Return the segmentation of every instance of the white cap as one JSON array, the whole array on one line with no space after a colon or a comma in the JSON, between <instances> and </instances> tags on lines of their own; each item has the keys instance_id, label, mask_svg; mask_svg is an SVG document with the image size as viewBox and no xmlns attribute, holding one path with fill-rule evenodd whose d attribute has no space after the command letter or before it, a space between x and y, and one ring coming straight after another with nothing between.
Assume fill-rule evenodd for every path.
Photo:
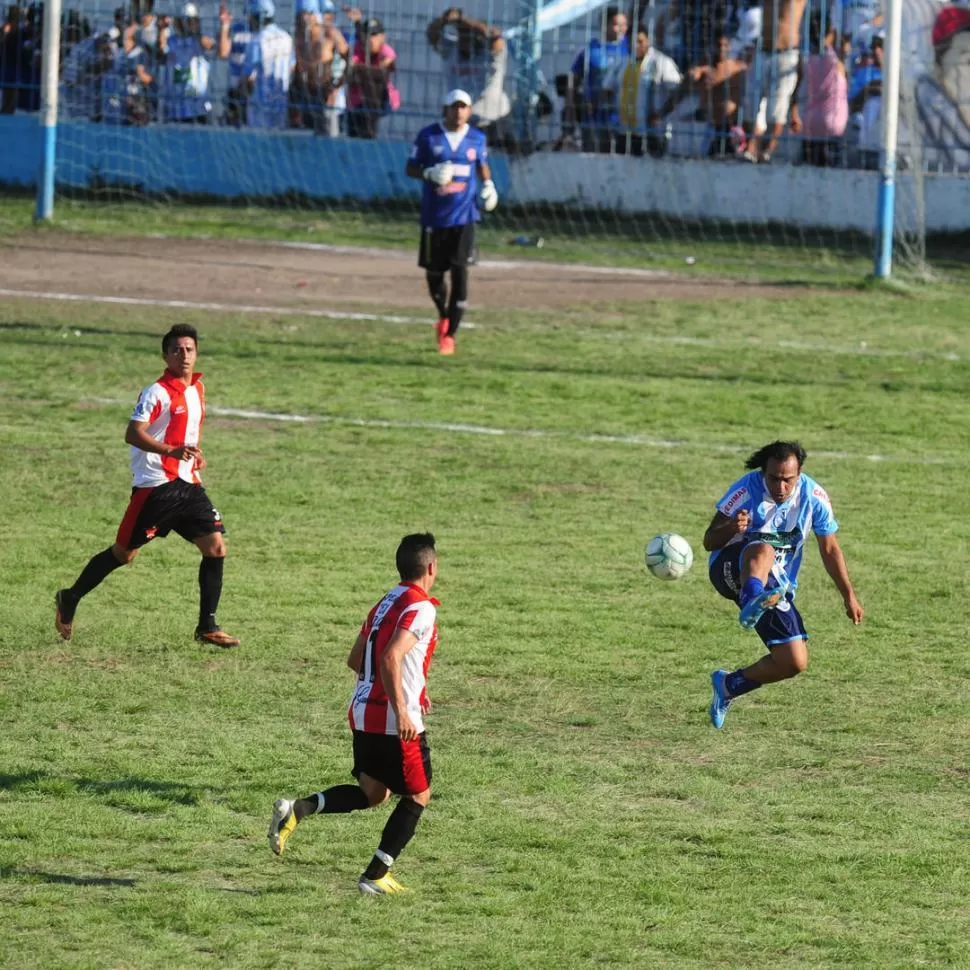
<instances>
[{"instance_id":1,"label":"white cap","mask_svg":"<svg viewBox=\"0 0 970 970\"><path fill-rule=\"evenodd\" d=\"M456 103L461 103L470 107L472 104L472 100L469 94L465 91L461 89L453 89L446 94L443 103L444 107Z\"/></svg>"},{"instance_id":2,"label":"white cap","mask_svg":"<svg viewBox=\"0 0 970 970\"><path fill-rule=\"evenodd\" d=\"M182 11L182 15L184 19L199 18L199 8L193 3L189 2L184 5Z\"/></svg>"}]
</instances>

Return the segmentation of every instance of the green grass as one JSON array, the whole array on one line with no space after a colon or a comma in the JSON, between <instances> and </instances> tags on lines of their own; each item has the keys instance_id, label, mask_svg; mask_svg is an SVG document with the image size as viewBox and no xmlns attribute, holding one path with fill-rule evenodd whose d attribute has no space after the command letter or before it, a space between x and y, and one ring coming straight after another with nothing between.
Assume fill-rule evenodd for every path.
<instances>
[{"instance_id":1,"label":"green grass","mask_svg":"<svg viewBox=\"0 0 970 970\"><path fill-rule=\"evenodd\" d=\"M740 221L733 225L685 224L662 217L634 217L595 211L578 213L547 206L500 210L481 225L480 240L485 257L548 260L696 273L748 280L780 281L828 286L857 284L872 272L872 240L853 233L828 233L783 226L761 226ZM414 249L416 213L412 206L362 208L311 206L285 199L279 206L239 205L58 199L52 228L74 232L116 235L163 234L167 236L224 239L264 239ZM934 272L957 281L970 281L970 237L955 235L928 239L926 256ZM30 226L35 205L30 198L0 195L0 238L22 232ZM543 248L513 247L509 241L519 234L543 235ZM904 260L897 259L895 273L905 279L911 273ZM687 259L694 269L684 270Z\"/></svg>"},{"instance_id":2,"label":"green grass","mask_svg":"<svg viewBox=\"0 0 970 970\"><path fill-rule=\"evenodd\" d=\"M969 343L963 293L947 288L905 296L878 291L709 305L659 301L510 316L479 309L453 360L436 356L430 328L109 308L8 301L0 309L0 485L4 499L0 570L0 904L0 964L13 968L496 968L900 968L970 966L966 803L970 746L965 612L970 574L962 485L970 465ZM392 581L396 540L419 528L439 536L441 645L431 672L435 799L394 872L413 893L386 901L358 898L354 881L375 847L388 810L305 822L280 860L270 855L264 835L273 799L349 780L346 655L366 610ZM842 541L867 621L853 629L811 548L798 598L812 637L810 672L737 702L721 734L707 726L708 671L756 660L761 646L707 584L699 541L717 499L752 450L776 436L799 436L811 454L806 469L830 489L843 530ZM136 393L160 372L157 337L179 319L199 325L210 406L314 416L303 424L209 414L206 483L230 530L222 624L245 639L239 651L220 654L193 643L197 553L175 536L155 543L83 602L70 645L55 637L51 595L112 539L129 487L123 429ZM660 583L642 568L643 543L666 528L689 537L699 561L681 583ZM499 435L445 429L449 423L510 432Z\"/></svg>"}]
</instances>

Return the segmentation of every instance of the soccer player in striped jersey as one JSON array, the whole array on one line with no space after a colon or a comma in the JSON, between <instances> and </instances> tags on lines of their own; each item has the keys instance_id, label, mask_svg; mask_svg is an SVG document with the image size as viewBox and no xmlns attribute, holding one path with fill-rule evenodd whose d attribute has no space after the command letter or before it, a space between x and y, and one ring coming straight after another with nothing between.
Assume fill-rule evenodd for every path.
<instances>
[{"instance_id":1,"label":"soccer player in striped jersey","mask_svg":"<svg viewBox=\"0 0 970 970\"><path fill-rule=\"evenodd\" d=\"M358 677L347 714L353 735L353 773L359 784L337 785L300 799L280 799L275 802L268 833L271 850L279 856L298 823L312 814L341 814L382 805L393 792L400 797L383 830L378 849L357 883L361 894L386 895L403 891L403 887L390 875L390 868L412 837L431 795L432 766L423 718L431 709L425 681L437 640L436 601L429 595L438 573L434 535L426 533L404 536L397 549L396 560L400 581L369 611L346 661Z\"/></svg>"},{"instance_id":2,"label":"soccer player in striped jersey","mask_svg":"<svg viewBox=\"0 0 970 970\"><path fill-rule=\"evenodd\" d=\"M200 608L195 640L224 648L237 646L240 640L221 630L215 618L221 594L226 550L223 520L204 490L198 473L207 465L200 444L205 413L205 394L201 374L195 372L198 336L194 327L181 323L172 327L162 339L162 354L167 367L159 379L141 392L126 430L125 441L131 446L132 494L113 545L92 557L72 586L59 590L55 597L55 627L63 639L70 641L77 604L114 570L133 561L141 547L173 530L198 547L202 555L199 572Z\"/></svg>"},{"instance_id":3,"label":"soccer player in striped jersey","mask_svg":"<svg viewBox=\"0 0 970 970\"><path fill-rule=\"evenodd\" d=\"M857 626L863 620L863 607L857 599L837 536L839 526L826 490L801 470L807 454L797 441L774 441L751 455L745 465L749 472L731 486L716 505L716 512L703 538L704 548L710 552L709 579L720 595L738 604L740 626L756 631L769 652L754 664L733 671L717 670L711 674L713 697L709 712L712 725L720 730L733 699L768 684L791 678L808 669L807 631L794 601L804 544L814 532L824 567L842 596L846 616Z\"/></svg>"},{"instance_id":4,"label":"soccer player in striped jersey","mask_svg":"<svg viewBox=\"0 0 970 970\"><path fill-rule=\"evenodd\" d=\"M455 350L455 338L468 297L468 267L476 261L475 225L481 218L481 208L490 212L498 205L498 197L488 162L486 136L481 130L469 124L473 102L467 92L456 88L445 95L443 120L423 128L415 140L406 168L406 175L424 182L421 203L421 236L418 265L425 269L430 294L439 315L437 334L440 354L451 355ZM450 297L443 277L450 270Z\"/></svg>"}]
</instances>

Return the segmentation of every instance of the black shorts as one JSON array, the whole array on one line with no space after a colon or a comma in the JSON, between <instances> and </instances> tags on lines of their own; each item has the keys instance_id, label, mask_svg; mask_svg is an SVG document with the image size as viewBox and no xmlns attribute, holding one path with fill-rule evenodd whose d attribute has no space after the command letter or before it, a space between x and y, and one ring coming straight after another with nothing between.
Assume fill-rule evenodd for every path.
<instances>
[{"instance_id":1,"label":"black shorts","mask_svg":"<svg viewBox=\"0 0 970 970\"><path fill-rule=\"evenodd\" d=\"M133 489L128 507L117 532L116 541L119 546L129 549L140 548L156 537L166 537L172 530L188 541L216 533L225 533L225 528L221 515L213 506L203 486L178 479L159 486Z\"/></svg>"},{"instance_id":2,"label":"black shorts","mask_svg":"<svg viewBox=\"0 0 970 970\"><path fill-rule=\"evenodd\" d=\"M434 273L445 273L453 266L471 266L477 262L478 252L476 241L476 224L471 222L461 226L442 228L422 227L418 265L428 271Z\"/></svg>"},{"instance_id":3,"label":"black shorts","mask_svg":"<svg viewBox=\"0 0 970 970\"><path fill-rule=\"evenodd\" d=\"M354 730L353 735L353 746L354 762L352 773L356 779L363 773L385 785L392 792L399 795L418 795L429 788L432 778L431 756L425 732L413 741L403 741L396 735L380 734Z\"/></svg>"}]
</instances>

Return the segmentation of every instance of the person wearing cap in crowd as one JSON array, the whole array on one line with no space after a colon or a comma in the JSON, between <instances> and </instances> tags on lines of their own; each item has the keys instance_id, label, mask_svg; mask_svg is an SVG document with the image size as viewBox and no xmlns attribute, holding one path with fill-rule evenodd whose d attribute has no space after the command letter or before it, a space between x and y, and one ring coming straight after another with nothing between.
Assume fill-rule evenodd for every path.
<instances>
[{"instance_id":1,"label":"person wearing cap in crowd","mask_svg":"<svg viewBox=\"0 0 970 970\"><path fill-rule=\"evenodd\" d=\"M349 109L347 113L348 134L352 137L372 139L376 137L378 123L382 115L400 108L400 95L393 81L397 58L394 48L387 43L384 26L378 18L363 18L357 8L351 8L346 12L355 25L357 38L354 45L348 73L348 95Z\"/></svg>"},{"instance_id":2,"label":"person wearing cap in crowd","mask_svg":"<svg viewBox=\"0 0 970 970\"><path fill-rule=\"evenodd\" d=\"M439 315L437 330L439 353L449 355L455 352L455 338L468 297L468 268L476 259L475 227L481 216L481 209L492 212L498 204L498 195L491 177L486 138L481 130L471 125L472 99L466 91L455 88L444 97L443 121L426 126L417 134L406 168L407 176L423 181L421 204L421 232L419 264L425 271L429 291ZM449 271L451 287L449 295L444 278Z\"/></svg>"},{"instance_id":3,"label":"person wearing cap in crowd","mask_svg":"<svg viewBox=\"0 0 970 970\"><path fill-rule=\"evenodd\" d=\"M970 6L948 5L936 11L931 31L932 53L932 68L917 80L915 102L923 141L923 160L930 168L948 172L970 170Z\"/></svg>"},{"instance_id":4,"label":"person wearing cap in crowd","mask_svg":"<svg viewBox=\"0 0 970 970\"><path fill-rule=\"evenodd\" d=\"M275 5L273 0L250 0L251 26L255 31L247 49L244 71L248 94L246 123L248 127L272 129L285 127L288 102L288 92L295 60L293 38L275 23Z\"/></svg>"},{"instance_id":5,"label":"person wearing cap in crowd","mask_svg":"<svg viewBox=\"0 0 970 970\"><path fill-rule=\"evenodd\" d=\"M275 5L273 0L248 0L249 8L248 31L232 25L227 14L220 10L220 26L219 57L230 60L229 122L254 128L269 129L286 127L289 88L295 61L293 38L275 23Z\"/></svg>"},{"instance_id":6,"label":"person wearing cap in crowd","mask_svg":"<svg viewBox=\"0 0 970 970\"><path fill-rule=\"evenodd\" d=\"M466 89L473 97L472 122L483 131L492 146L508 143L511 137L509 122L511 103L504 89L507 67L508 50L500 28L469 17L459 8L451 7L427 26L427 38L430 45L441 57L444 70L444 90Z\"/></svg>"},{"instance_id":7,"label":"person wearing cap in crowd","mask_svg":"<svg viewBox=\"0 0 970 970\"><path fill-rule=\"evenodd\" d=\"M188 2L182 7L180 16L175 18L173 27L164 27L160 34L160 48L165 61L164 82L164 116L167 121L186 123L208 123L212 107L209 97L209 82L211 63L215 53L215 41L202 33L199 8L194 2Z\"/></svg>"}]
</instances>

